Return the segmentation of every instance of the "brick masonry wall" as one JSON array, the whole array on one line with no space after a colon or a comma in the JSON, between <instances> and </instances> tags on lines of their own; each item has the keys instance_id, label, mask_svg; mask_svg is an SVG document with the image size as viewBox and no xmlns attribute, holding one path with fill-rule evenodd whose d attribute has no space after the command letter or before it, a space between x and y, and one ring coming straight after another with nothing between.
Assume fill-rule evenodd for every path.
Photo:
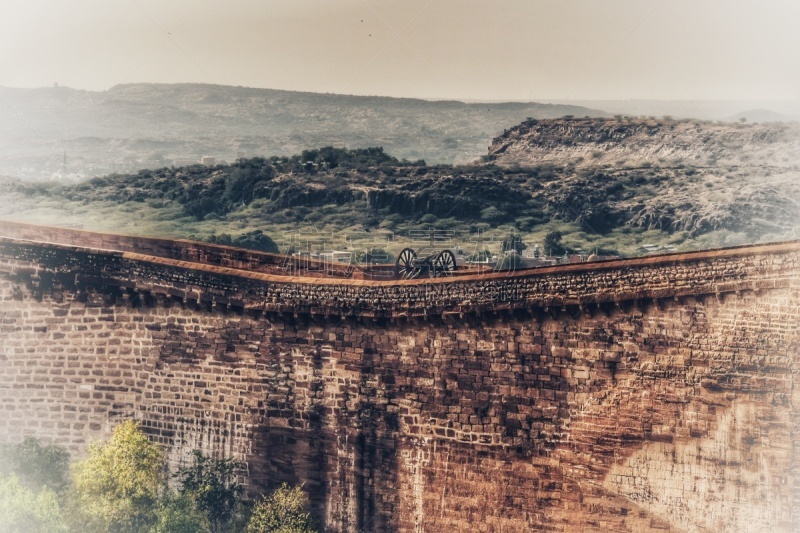
<instances>
[{"instance_id":1,"label":"brick masonry wall","mask_svg":"<svg viewBox=\"0 0 800 533\"><path fill-rule=\"evenodd\" d=\"M0 243L0 438L15 442L29 434L64 444L79 454L88 440L107 436L116 421L137 417L152 438L163 444L174 466L193 448L246 461L245 477L252 489L270 488L284 481L307 484L317 514L331 531L527 531L793 531L799 528L800 498L797 377L800 315L800 246L792 244L598 266L598 270L557 269L530 275L413 284L289 279L138 256L4 239Z\"/></svg>"}]
</instances>

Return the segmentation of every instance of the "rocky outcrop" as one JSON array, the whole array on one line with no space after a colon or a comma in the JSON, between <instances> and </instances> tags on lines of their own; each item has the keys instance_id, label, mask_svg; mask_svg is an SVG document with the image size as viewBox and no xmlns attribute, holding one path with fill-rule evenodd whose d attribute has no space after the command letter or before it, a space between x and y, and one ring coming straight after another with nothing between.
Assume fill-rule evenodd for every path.
<instances>
[{"instance_id":1,"label":"rocky outcrop","mask_svg":"<svg viewBox=\"0 0 800 533\"><path fill-rule=\"evenodd\" d=\"M748 124L738 123L716 123L693 120L617 119L579 119L529 120L505 132L494 140L489 149L489 157L498 165L535 165L545 163L572 163L580 167L614 166L664 163L671 166L678 164L700 166L741 165L794 166L800 164L800 125L793 123Z\"/></svg>"}]
</instances>

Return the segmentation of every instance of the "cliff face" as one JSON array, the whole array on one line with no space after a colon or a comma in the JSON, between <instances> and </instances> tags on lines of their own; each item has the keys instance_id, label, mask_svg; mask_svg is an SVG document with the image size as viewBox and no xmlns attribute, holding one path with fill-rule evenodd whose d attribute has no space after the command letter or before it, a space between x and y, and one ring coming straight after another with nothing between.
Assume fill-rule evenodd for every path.
<instances>
[{"instance_id":1,"label":"cliff face","mask_svg":"<svg viewBox=\"0 0 800 533\"><path fill-rule=\"evenodd\" d=\"M489 149L489 156L498 164L506 166L572 162L577 166L637 166L645 163L666 165L723 166L736 165L790 167L800 164L800 126L796 123L741 124L704 122L691 120L617 119L586 119L529 120L505 132L494 140Z\"/></svg>"},{"instance_id":2,"label":"cliff face","mask_svg":"<svg viewBox=\"0 0 800 533\"><path fill-rule=\"evenodd\" d=\"M793 532L800 503L797 423L800 400L792 384L799 370L800 246L796 243L605 263L593 271L584 264L531 274L411 283L341 281L283 277L136 254L6 239L0 241L0 440L17 441L29 434L82 449L88 439L106 436L117 421L134 416L176 465L192 448L245 461L248 483L255 488L304 482L317 514L329 531L694 531Z\"/></svg>"},{"instance_id":3,"label":"cliff face","mask_svg":"<svg viewBox=\"0 0 800 533\"><path fill-rule=\"evenodd\" d=\"M557 119L527 121L497 137L489 149L489 160L504 168L523 168L554 164L567 168L540 191L534 192L558 219L578 222L587 231L601 233L611 228L626 225L671 232L684 231L696 235L722 230L737 232L751 239L775 240L795 234L800 221L800 124L742 124L640 119Z\"/></svg>"}]
</instances>

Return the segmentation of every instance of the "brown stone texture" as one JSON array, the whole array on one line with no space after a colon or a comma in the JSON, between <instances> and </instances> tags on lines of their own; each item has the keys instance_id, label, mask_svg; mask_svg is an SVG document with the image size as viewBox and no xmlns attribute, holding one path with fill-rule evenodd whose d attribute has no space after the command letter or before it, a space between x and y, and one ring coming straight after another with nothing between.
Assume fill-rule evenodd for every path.
<instances>
[{"instance_id":1,"label":"brown stone texture","mask_svg":"<svg viewBox=\"0 0 800 533\"><path fill-rule=\"evenodd\" d=\"M242 477L253 491L288 483L305 483L317 515L330 531L643 531L776 532L800 530L800 390L792 385L800 368L800 244L792 243L516 274L418 283L288 279L126 253L0 239L0 440L15 442L30 434L81 451L89 440L106 437L117 421L134 416L153 439L163 444L174 467L193 449L243 460Z\"/></svg>"}]
</instances>

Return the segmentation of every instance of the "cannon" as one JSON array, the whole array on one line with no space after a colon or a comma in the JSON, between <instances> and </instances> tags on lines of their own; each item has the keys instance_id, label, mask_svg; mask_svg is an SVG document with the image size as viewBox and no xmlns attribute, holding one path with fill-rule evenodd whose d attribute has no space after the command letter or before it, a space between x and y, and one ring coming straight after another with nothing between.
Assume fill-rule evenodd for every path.
<instances>
[{"instance_id":1,"label":"cannon","mask_svg":"<svg viewBox=\"0 0 800 533\"><path fill-rule=\"evenodd\" d=\"M457 266L455 253L448 249L436 251L423 257L418 257L416 252L411 248L405 248L400 253L396 261L395 270L396 277L400 279L415 279L421 276L428 276L433 278L450 275L455 271Z\"/></svg>"}]
</instances>

